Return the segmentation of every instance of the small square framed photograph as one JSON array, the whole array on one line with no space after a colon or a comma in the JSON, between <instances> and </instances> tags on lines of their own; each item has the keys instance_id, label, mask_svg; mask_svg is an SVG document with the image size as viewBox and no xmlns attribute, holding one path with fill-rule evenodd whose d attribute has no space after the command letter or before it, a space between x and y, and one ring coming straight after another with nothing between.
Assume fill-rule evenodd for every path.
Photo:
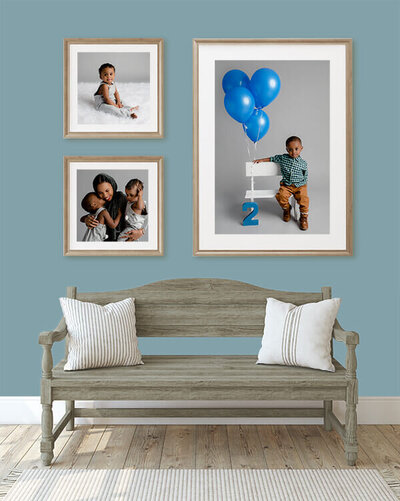
<instances>
[{"instance_id":1,"label":"small square framed photograph","mask_svg":"<svg viewBox=\"0 0 400 501\"><path fill-rule=\"evenodd\" d=\"M163 256L163 157L95 157L69 156L64 158L64 255L69 256L96 255Z\"/></svg>"},{"instance_id":2,"label":"small square framed photograph","mask_svg":"<svg viewBox=\"0 0 400 501\"><path fill-rule=\"evenodd\" d=\"M193 41L194 121L194 255L353 255L352 179L352 39L197 39Z\"/></svg>"},{"instance_id":3,"label":"small square framed photograph","mask_svg":"<svg viewBox=\"0 0 400 501\"><path fill-rule=\"evenodd\" d=\"M64 39L64 138L163 138L163 39L127 39Z\"/></svg>"}]
</instances>

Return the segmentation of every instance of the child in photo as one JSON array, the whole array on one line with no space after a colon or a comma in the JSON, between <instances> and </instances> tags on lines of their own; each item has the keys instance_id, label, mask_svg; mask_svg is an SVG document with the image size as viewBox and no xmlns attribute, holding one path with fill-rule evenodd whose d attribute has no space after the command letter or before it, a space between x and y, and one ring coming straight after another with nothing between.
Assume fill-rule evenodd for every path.
<instances>
[{"instance_id":1,"label":"child in photo","mask_svg":"<svg viewBox=\"0 0 400 501\"><path fill-rule=\"evenodd\" d=\"M115 228L118 226L122 214L120 209L117 216L114 220L105 207L106 200L99 198L95 192L91 192L86 194L81 203L82 208L89 213L92 214L99 223L95 228L87 228L82 240L86 242L93 241L102 241L107 240L106 227Z\"/></svg>"},{"instance_id":2,"label":"child in photo","mask_svg":"<svg viewBox=\"0 0 400 501\"><path fill-rule=\"evenodd\" d=\"M102 111L119 117L136 119L138 117L135 113L139 106L131 107L123 105L119 94L115 84L115 67L109 63L103 63L99 69L99 74L101 81L97 90L94 95L95 101L95 106L98 111Z\"/></svg>"},{"instance_id":3,"label":"child in photo","mask_svg":"<svg viewBox=\"0 0 400 501\"><path fill-rule=\"evenodd\" d=\"M147 223L147 211L145 203L143 200L143 192L144 184L138 179L132 179L125 185L125 190L127 201L125 216L126 226L123 232L119 235L118 240L125 240L127 235L126 234L132 230L137 230L141 229L144 235Z\"/></svg>"},{"instance_id":4,"label":"child in photo","mask_svg":"<svg viewBox=\"0 0 400 501\"><path fill-rule=\"evenodd\" d=\"M280 188L278 192L275 196L279 204L283 210L283 221L289 222L291 218L290 214L291 208L289 202L289 198L293 195L300 207L300 218L299 225L300 229L304 231L308 229L308 221L309 199L307 192L308 172L307 162L301 158L300 154L303 149L302 142L300 138L296 136L291 136L286 141L286 148L287 154L277 155L270 157L257 159L253 163L268 162L280 163L282 178L280 184Z\"/></svg>"}]
</instances>

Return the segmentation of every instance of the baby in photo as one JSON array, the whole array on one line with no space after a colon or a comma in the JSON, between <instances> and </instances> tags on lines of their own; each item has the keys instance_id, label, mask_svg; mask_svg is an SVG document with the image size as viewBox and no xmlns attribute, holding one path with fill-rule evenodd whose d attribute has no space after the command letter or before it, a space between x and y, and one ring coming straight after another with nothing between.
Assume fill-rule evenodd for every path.
<instances>
[{"instance_id":1,"label":"baby in photo","mask_svg":"<svg viewBox=\"0 0 400 501\"><path fill-rule=\"evenodd\" d=\"M87 212L93 215L99 223L96 227L87 229L83 237L83 241L88 242L98 241L100 242L107 239L106 227L115 228L118 226L122 214L120 209L118 212L117 217L113 220L105 206L106 200L99 198L95 192L91 192L86 194L81 203L82 208Z\"/></svg>"},{"instance_id":2,"label":"baby in photo","mask_svg":"<svg viewBox=\"0 0 400 501\"><path fill-rule=\"evenodd\" d=\"M138 115L134 112L138 110L139 106L130 107L123 104L115 84L115 67L109 63L103 63L99 69L99 74L101 81L97 90L94 96L96 110L111 114L118 117L136 119Z\"/></svg>"},{"instance_id":3,"label":"baby in photo","mask_svg":"<svg viewBox=\"0 0 400 501\"><path fill-rule=\"evenodd\" d=\"M118 236L118 240L125 240L127 236L126 234L133 230L137 230L141 229L144 235L147 224L147 218L148 220L146 205L143 199L143 189L144 187L143 182L136 178L130 180L125 187L127 202L125 213L126 226L123 232Z\"/></svg>"},{"instance_id":4,"label":"baby in photo","mask_svg":"<svg viewBox=\"0 0 400 501\"><path fill-rule=\"evenodd\" d=\"M308 169L307 163L300 155L303 149L302 142L298 136L291 136L286 141L286 148L287 154L277 155L270 157L257 159L253 163L268 162L280 163L282 177L279 190L275 197L279 204L283 210L283 221L289 222L291 218L290 212L291 208L289 201L292 194L300 207L300 215L299 228L304 231L308 229L309 198L307 193Z\"/></svg>"}]
</instances>

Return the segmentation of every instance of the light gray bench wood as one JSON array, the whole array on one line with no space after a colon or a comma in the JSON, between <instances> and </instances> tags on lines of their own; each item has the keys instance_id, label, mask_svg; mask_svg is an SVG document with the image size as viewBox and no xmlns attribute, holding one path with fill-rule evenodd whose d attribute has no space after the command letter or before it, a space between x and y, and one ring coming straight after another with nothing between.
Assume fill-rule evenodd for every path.
<instances>
[{"instance_id":1,"label":"light gray bench wood","mask_svg":"<svg viewBox=\"0 0 400 501\"><path fill-rule=\"evenodd\" d=\"M180 356L152 355L143 357L144 366L93 369L80 371L64 371L65 358L53 367L52 346L55 341L68 340L65 322L63 318L55 331L41 332L39 342L43 347L41 396L42 410L42 430L41 453L43 464L49 465L53 458L54 442L64 428L73 430L75 417L195 417L323 417L326 430L335 429L343 439L347 460L350 465L355 465L358 450L356 432L357 423L356 408L358 397L355 348L359 341L358 333L344 331L336 320L332 337L347 344L346 368L334 359L335 373L299 367L255 365L257 356ZM80 300L104 304L121 300L127 297L135 297L137 330L138 336L177 337L262 337L264 324L266 298L271 297L298 305L330 298L331 290L328 286L316 293L274 291L238 281L195 278L162 281L123 291L88 293L77 293L75 286L67 288L67 295ZM320 408L272 409L240 409L236 408L206 409L111 409L75 408L75 400L264 400L292 400L319 400L324 402ZM66 400L66 413L53 429L52 403L56 400ZM345 425L341 424L332 411L332 400L344 400L346 404Z\"/></svg>"}]
</instances>

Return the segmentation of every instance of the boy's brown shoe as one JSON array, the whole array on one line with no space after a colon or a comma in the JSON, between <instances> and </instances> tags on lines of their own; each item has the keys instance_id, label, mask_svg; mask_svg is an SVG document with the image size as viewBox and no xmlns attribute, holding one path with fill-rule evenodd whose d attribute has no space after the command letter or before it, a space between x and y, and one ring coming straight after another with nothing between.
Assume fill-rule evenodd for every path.
<instances>
[{"instance_id":1,"label":"boy's brown shoe","mask_svg":"<svg viewBox=\"0 0 400 501\"><path fill-rule=\"evenodd\" d=\"M283 221L285 222L289 222L291 218L290 211L291 211L291 207L290 205L288 209L283 209Z\"/></svg>"},{"instance_id":2,"label":"boy's brown shoe","mask_svg":"<svg viewBox=\"0 0 400 501\"><path fill-rule=\"evenodd\" d=\"M308 216L303 214L301 214L300 217L299 225L300 229L304 231L308 229Z\"/></svg>"}]
</instances>

